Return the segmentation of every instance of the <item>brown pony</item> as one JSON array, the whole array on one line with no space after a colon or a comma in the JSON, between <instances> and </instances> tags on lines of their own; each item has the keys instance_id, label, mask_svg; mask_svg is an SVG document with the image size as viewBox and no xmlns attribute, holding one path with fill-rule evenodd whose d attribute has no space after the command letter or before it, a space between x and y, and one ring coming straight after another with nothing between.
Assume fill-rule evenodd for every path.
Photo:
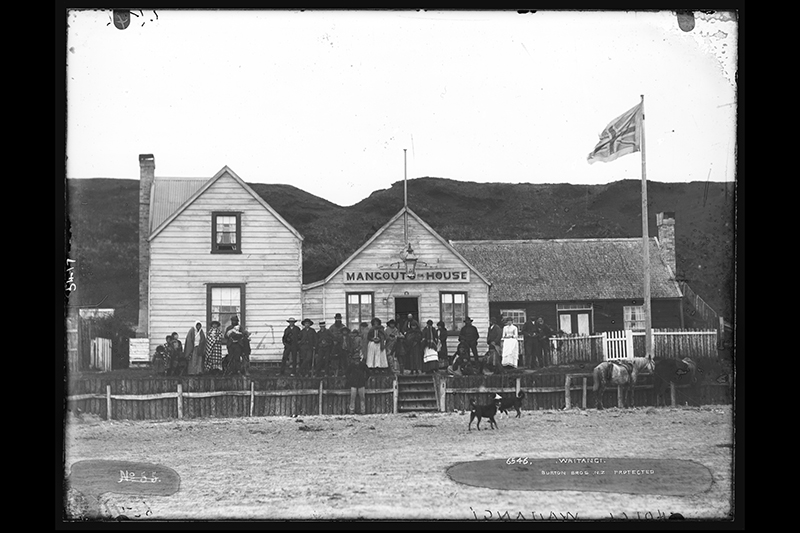
<instances>
[{"instance_id":1,"label":"brown pony","mask_svg":"<svg viewBox=\"0 0 800 533\"><path fill-rule=\"evenodd\" d=\"M639 373L650 373L654 371L654 364L652 358L636 357L631 360L611 361L605 361L596 366L593 371L593 391L595 391L596 405L597 409L604 409L602 400L605 389L609 384L623 387L623 406L634 407L633 390L638 378Z\"/></svg>"}]
</instances>

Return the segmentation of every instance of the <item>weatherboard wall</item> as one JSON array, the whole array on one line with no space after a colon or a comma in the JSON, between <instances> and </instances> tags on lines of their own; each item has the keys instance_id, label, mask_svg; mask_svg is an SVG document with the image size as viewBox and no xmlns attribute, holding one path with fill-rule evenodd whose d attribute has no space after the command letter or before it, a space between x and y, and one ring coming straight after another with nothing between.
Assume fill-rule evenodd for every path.
<instances>
[{"instance_id":1,"label":"weatherboard wall","mask_svg":"<svg viewBox=\"0 0 800 533\"><path fill-rule=\"evenodd\" d=\"M412 215L408 215L408 240L418 258L417 271L419 276L441 277L427 282L409 281L401 275L405 268L400 254L404 250L405 234L404 216L401 216L379 231L374 240L338 269L327 281L306 286L303 291L303 316L317 322L324 318L330 325L336 313L341 313L346 320L346 298L348 293L372 293L374 303L374 313L384 324L390 319L395 317L395 298L418 297L419 319L422 325L429 319L436 323L441 319L440 292L465 292L467 296L467 312L481 335L479 345L485 349L485 338L489 323L489 285L429 229ZM374 277L381 276L379 281L366 279L368 272ZM457 343L453 339L450 347L453 352ZM467 281L463 281L461 273L466 273Z\"/></svg>"},{"instance_id":2,"label":"weatherboard wall","mask_svg":"<svg viewBox=\"0 0 800 533\"><path fill-rule=\"evenodd\" d=\"M281 336L288 316L301 314L302 258L302 240L257 200L236 179L225 173L151 239L149 315L151 354L170 332L178 332L182 341L196 319L207 325L207 288L209 284L243 284L245 303L242 323L251 334L252 361L279 360L282 355ZM241 213L241 254L211 254L211 220L214 211L232 211Z\"/></svg>"}]
</instances>

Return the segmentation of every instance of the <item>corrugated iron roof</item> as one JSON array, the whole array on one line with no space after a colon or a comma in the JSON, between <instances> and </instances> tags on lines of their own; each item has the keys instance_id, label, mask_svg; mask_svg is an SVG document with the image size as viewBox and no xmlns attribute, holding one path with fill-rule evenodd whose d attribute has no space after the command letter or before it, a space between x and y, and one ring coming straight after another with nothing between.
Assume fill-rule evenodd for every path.
<instances>
[{"instance_id":1,"label":"corrugated iron roof","mask_svg":"<svg viewBox=\"0 0 800 533\"><path fill-rule=\"evenodd\" d=\"M150 227L151 233L172 215L204 185L210 178L173 178L155 177L153 181L153 188L151 192Z\"/></svg>"},{"instance_id":2,"label":"corrugated iron roof","mask_svg":"<svg viewBox=\"0 0 800 533\"><path fill-rule=\"evenodd\" d=\"M620 238L616 239L575 239L484 241L455 241L450 244L491 282L490 301L523 301L527 300L546 301L628 299L641 299L643 275L642 240L638 238ZM657 240L650 238L651 298L679 298L681 293L672 273L661 257Z\"/></svg>"}]
</instances>

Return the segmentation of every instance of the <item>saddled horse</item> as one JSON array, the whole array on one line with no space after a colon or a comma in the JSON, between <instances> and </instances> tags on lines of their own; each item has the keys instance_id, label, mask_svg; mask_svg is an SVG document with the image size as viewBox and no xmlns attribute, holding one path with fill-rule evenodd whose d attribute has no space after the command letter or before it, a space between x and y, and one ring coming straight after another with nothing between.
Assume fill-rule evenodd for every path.
<instances>
[{"instance_id":1,"label":"saddled horse","mask_svg":"<svg viewBox=\"0 0 800 533\"><path fill-rule=\"evenodd\" d=\"M666 393L670 383L679 384L696 384L697 380L697 364L689 358L679 359L660 358L655 360L655 368L653 372L655 377L656 406L666 405Z\"/></svg>"},{"instance_id":2,"label":"saddled horse","mask_svg":"<svg viewBox=\"0 0 800 533\"><path fill-rule=\"evenodd\" d=\"M597 409L603 409L602 399L606 386L623 386L623 406L634 407L633 390L640 373L654 372L654 363L652 358L644 357L636 357L631 360L611 361L605 361L596 366L593 371L593 391L595 391L596 405Z\"/></svg>"}]
</instances>

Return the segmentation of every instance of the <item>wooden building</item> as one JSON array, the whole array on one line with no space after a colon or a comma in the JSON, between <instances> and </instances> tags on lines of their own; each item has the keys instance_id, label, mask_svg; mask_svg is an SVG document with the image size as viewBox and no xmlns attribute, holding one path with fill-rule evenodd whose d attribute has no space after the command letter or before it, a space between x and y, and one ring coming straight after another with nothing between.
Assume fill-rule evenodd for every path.
<instances>
[{"instance_id":1,"label":"wooden building","mask_svg":"<svg viewBox=\"0 0 800 533\"><path fill-rule=\"evenodd\" d=\"M303 287L303 316L317 322L322 318L330 324L336 313L341 313L343 322L351 329L377 316L384 324L390 319L399 319L411 314L424 326L427 320L444 321L452 335L456 335L469 316L480 333L479 347L486 347L485 339L489 324L489 281L452 246L411 210L404 207L353 254L324 279ZM456 340L448 344L451 351L455 351Z\"/></svg>"},{"instance_id":2,"label":"wooden building","mask_svg":"<svg viewBox=\"0 0 800 533\"><path fill-rule=\"evenodd\" d=\"M519 327L530 317L541 317L554 329L570 334L588 334L625 329L644 329L642 238L603 238L595 239L513 240L499 241L454 241L451 245L475 267L486 274L492 285L489 295L491 316L511 317ZM659 238L649 238L650 254L652 328L683 328L682 293L675 279L674 213L658 213Z\"/></svg>"},{"instance_id":3,"label":"wooden building","mask_svg":"<svg viewBox=\"0 0 800 533\"><path fill-rule=\"evenodd\" d=\"M177 332L182 340L197 319L207 328L212 320L219 320L225 328L233 314L239 316L243 327L251 333L252 362L280 360L283 349L281 339L287 317L302 315L302 236L232 170L226 166L210 178L156 178L153 155L140 155L140 309L137 337L148 337L151 354L171 332Z\"/></svg>"}]
</instances>

